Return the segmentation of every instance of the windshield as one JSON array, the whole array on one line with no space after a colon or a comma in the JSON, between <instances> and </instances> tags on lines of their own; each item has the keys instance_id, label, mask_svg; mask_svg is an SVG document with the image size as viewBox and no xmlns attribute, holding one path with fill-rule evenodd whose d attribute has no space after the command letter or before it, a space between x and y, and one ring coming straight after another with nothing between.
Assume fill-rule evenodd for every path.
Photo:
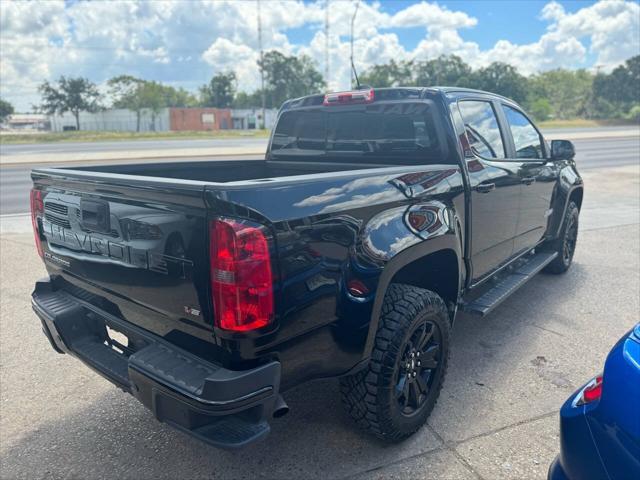
<instances>
[{"instance_id":1,"label":"windshield","mask_svg":"<svg viewBox=\"0 0 640 480\"><path fill-rule=\"evenodd\" d=\"M329 161L341 160L346 161L364 160L375 163L427 163L431 160L442 161L441 143L438 138L431 106L427 103L383 103L350 107L331 107L319 109L297 110L285 112L280 116L272 141L271 150L272 158L299 157Z\"/></svg>"}]
</instances>

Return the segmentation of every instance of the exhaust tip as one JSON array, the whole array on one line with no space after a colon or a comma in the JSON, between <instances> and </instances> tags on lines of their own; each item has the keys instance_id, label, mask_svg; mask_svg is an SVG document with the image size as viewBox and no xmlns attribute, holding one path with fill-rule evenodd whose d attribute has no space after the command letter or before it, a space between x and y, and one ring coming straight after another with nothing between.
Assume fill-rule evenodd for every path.
<instances>
[{"instance_id":1,"label":"exhaust tip","mask_svg":"<svg viewBox=\"0 0 640 480\"><path fill-rule=\"evenodd\" d=\"M272 413L273 418L280 418L287 414L289 411L289 407L285 401L284 401L283 397L279 395L276 401L276 404L274 408L273 415Z\"/></svg>"}]
</instances>

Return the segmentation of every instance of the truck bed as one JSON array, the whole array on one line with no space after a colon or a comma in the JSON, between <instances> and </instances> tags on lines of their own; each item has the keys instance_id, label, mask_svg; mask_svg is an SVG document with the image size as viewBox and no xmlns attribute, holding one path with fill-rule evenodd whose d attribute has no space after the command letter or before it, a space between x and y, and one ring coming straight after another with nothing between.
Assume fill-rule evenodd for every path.
<instances>
[{"instance_id":1,"label":"truck bed","mask_svg":"<svg viewBox=\"0 0 640 480\"><path fill-rule=\"evenodd\" d=\"M390 165L355 163L332 163L296 161L236 160L215 160L217 161L166 162L131 164L117 164L82 167L69 167L68 170L78 170L94 172L189 180L218 183L269 179L273 178L322 173L357 170L371 168L382 168Z\"/></svg>"}]
</instances>

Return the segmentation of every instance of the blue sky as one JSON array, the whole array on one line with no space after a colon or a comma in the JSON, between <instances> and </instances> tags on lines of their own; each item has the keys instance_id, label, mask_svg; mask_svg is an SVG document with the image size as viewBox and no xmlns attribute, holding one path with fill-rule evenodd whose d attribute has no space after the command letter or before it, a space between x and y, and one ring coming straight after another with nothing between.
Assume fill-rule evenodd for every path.
<instances>
[{"instance_id":1,"label":"blue sky","mask_svg":"<svg viewBox=\"0 0 640 480\"><path fill-rule=\"evenodd\" d=\"M44 80L53 80L62 75L85 76L100 85L113 76L124 73L194 90L220 71L236 71L239 89L253 91L259 83L256 0L232 1L135 1L97 2L56 0L26 2L13 0L2 0L0 4L0 94L24 110L38 101L37 86ZM608 71L640 51L640 6L636 0L567 1L537 0L414 1L406 0L376 2L361 0L355 31L355 60L359 71L390 60L424 60L444 54L459 55L476 69L495 61L509 62L526 75L559 67L592 69L596 64ZM325 10L327 1L261 0L264 49L277 49L286 54L305 54L313 59L322 73L326 72ZM334 90L346 87L349 82L349 31L356 0L330 0L329 87Z\"/></svg>"},{"instance_id":2,"label":"blue sky","mask_svg":"<svg viewBox=\"0 0 640 480\"><path fill-rule=\"evenodd\" d=\"M545 31L549 23L540 18L541 11L549 1L545 0L472 0L453 0L436 2L452 11L461 10L478 19L477 26L465 32L464 38L477 43L483 49L489 49L500 39L507 39L514 43L522 44L535 42ZM424 36L424 27L419 26L410 28L393 30L398 36L402 45L407 49L414 49ZM288 30L288 36L292 42L303 44L311 42L316 30L305 26ZM381 1L381 10L392 14L402 10L418 2L410 0ZM596 4L597 0L573 0L560 3L567 13L575 13L581 9Z\"/></svg>"}]
</instances>

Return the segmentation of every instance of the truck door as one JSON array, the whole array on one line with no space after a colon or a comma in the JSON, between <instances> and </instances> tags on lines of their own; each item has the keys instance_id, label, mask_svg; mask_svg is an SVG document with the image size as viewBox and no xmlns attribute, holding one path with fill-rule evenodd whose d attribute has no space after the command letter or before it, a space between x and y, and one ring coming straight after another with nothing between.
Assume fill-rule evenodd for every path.
<instances>
[{"instance_id":1,"label":"truck door","mask_svg":"<svg viewBox=\"0 0 640 480\"><path fill-rule=\"evenodd\" d=\"M469 173L471 193L471 240L470 257L472 269L471 281L475 283L507 261L513 255L519 206L521 187L517 164L507 161L506 143L498 122L494 103L487 100L466 99L458 102L460 111L465 127L468 145L464 145L465 159Z\"/></svg>"},{"instance_id":2,"label":"truck door","mask_svg":"<svg viewBox=\"0 0 640 480\"><path fill-rule=\"evenodd\" d=\"M539 132L522 112L515 107L503 103L501 107L504 117L507 134L507 151L511 161L519 165L517 174L522 187L520 207L514 250L517 253L535 247L544 236L547 229L547 224L551 214L551 200L557 177L557 171L553 163L545 160L546 155L543 138Z\"/></svg>"}]
</instances>

